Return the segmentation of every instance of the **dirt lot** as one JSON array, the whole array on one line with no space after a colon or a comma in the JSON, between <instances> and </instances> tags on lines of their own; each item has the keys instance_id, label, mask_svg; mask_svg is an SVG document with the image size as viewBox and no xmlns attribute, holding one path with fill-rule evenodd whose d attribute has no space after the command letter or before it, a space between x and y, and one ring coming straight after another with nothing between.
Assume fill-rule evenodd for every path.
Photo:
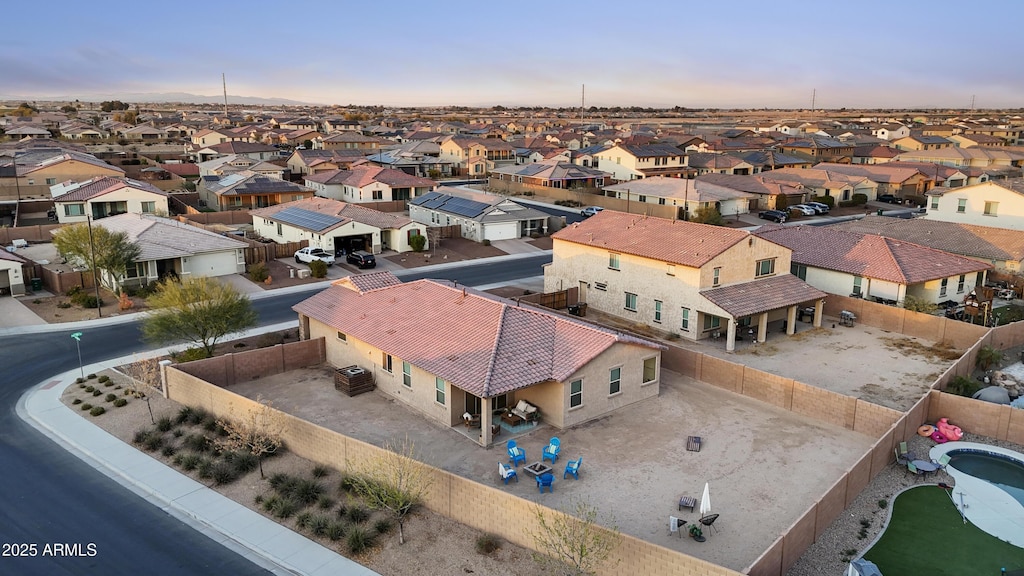
<instances>
[{"instance_id":1,"label":"dirt lot","mask_svg":"<svg viewBox=\"0 0 1024 576\"><path fill-rule=\"evenodd\" d=\"M41 295L35 298L19 298L19 301L47 323L58 323L97 319L100 312L104 318L124 314L130 314L148 309L143 298L136 297L130 298L133 307L125 311L119 309L118 296L107 290L101 288L100 293L104 304L99 312L94 308L85 308L71 303L71 299L66 295L46 296ZM70 306L62 309L63 304ZM91 288L88 294L94 294Z\"/></svg>"},{"instance_id":2,"label":"dirt lot","mask_svg":"<svg viewBox=\"0 0 1024 576\"><path fill-rule=\"evenodd\" d=\"M585 496L600 506L625 533L738 570L745 568L837 478L873 441L866 436L830 426L664 371L660 396L575 428L558 431L543 424L516 438L532 463L552 434L560 437L564 453L557 463L554 493L539 494L529 475L521 471L521 481L504 486L496 474L495 461L507 461L503 446L510 436L504 432L492 449L481 448L466 436L477 433L461 426L450 428L431 422L376 392L349 398L334 390L332 372L325 367L288 372L233 386L232 391L254 399L258 394L273 400L276 406L313 422L376 445L408 433L426 450L424 460L466 478L500 488L526 499L559 509L574 495ZM694 521L698 514L676 508L680 495L699 497L705 481L711 483L713 511L721 515L710 546L667 534L670 514ZM585 456L579 481L559 476L566 460ZM705 445L699 453L685 450L687 435L703 436ZM794 478L801 479L801 490L783 490Z\"/></svg>"},{"instance_id":3,"label":"dirt lot","mask_svg":"<svg viewBox=\"0 0 1024 576\"><path fill-rule=\"evenodd\" d=\"M493 246L488 246L462 238L441 239L439 246L421 253L409 252L386 256L386 259L405 268L412 268L448 262L456 262L480 258L505 255L505 252Z\"/></svg>"}]
</instances>

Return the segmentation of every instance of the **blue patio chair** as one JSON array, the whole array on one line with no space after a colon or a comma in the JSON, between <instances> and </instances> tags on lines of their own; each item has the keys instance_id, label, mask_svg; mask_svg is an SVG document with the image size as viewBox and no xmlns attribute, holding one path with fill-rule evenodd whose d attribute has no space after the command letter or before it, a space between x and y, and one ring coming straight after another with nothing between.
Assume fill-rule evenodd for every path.
<instances>
[{"instance_id":1,"label":"blue patio chair","mask_svg":"<svg viewBox=\"0 0 1024 576\"><path fill-rule=\"evenodd\" d=\"M504 482L505 485L507 485L510 479L514 478L518 484L518 476L516 470L499 462L499 473Z\"/></svg>"},{"instance_id":2,"label":"blue patio chair","mask_svg":"<svg viewBox=\"0 0 1024 576\"><path fill-rule=\"evenodd\" d=\"M574 476L574 479L578 480L578 476L579 468L581 464L582 460L582 456L574 460L570 460L567 464L565 470L563 474L563 480L570 474Z\"/></svg>"},{"instance_id":3,"label":"blue patio chair","mask_svg":"<svg viewBox=\"0 0 1024 576\"><path fill-rule=\"evenodd\" d=\"M940 470L945 470L948 464L951 459L948 453L943 455L936 461L934 461Z\"/></svg>"},{"instance_id":4,"label":"blue patio chair","mask_svg":"<svg viewBox=\"0 0 1024 576\"><path fill-rule=\"evenodd\" d=\"M537 486L540 493L543 493L545 487L547 487L549 492L553 492L553 484L554 478L553 474L549 473L544 473L536 477Z\"/></svg>"},{"instance_id":5,"label":"blue patio chair","mask_svg":"<svg viewBox=\"0 0 1024 576\"><path fill-rule=\"evenodd\" d=\"M524 463L525 465L526 459L525 450L519 448L514 440L509 440L507 443L507 449L509 457L509 460L513 467L520 463Z\"/></svg>"},{"instance_id":6,"label":"blue patio chair","mask_svg":"<svg viewBox=\"0 0 1024 576\"><path fill-rule=\"evenodd\" d=\"M545 459L550 459L553 465L555 463L560 452L560 440L556 437L552 437L548 445L543 450L542 461Z\"/></svg>"}]
</instances>

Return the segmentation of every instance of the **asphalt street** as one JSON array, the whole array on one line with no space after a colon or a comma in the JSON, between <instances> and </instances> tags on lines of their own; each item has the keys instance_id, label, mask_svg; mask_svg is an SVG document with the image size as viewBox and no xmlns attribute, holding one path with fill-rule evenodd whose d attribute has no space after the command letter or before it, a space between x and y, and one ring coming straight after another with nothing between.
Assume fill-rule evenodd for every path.
<instances>
[{"instance_id":1,"label":"asphalt street","mask_svg":"<svg viewBox=\"0 0 1024 576\"><path fill-rule=\"evenodd\" d=\"M78 367L78 351L70 332L82 331L81 353L84 364L125 356L152 348L141 339L138 321L73 330L56 324L47 331L0 336L0 408L5 416L0 421L0 468L4 473L0 512L1 574L60 576L65 575L228 575L269 574L265 570L152 505L46 438L16 415L16 404L25 390L55 375ZM550 253L505 261L449 266L430 272L410 271L399 276L406 281L424 277L451 279L470 285L492 284L542 274L540 265L551 260ZM252 300L262 326L297 319L290 307L310 295L314 290L278 295ZM35 554L27 557L9 556L11 552L29 551L34 543ZM59 555L52 555L54 544L66 544Z\"/></svg>"}]
</instances>

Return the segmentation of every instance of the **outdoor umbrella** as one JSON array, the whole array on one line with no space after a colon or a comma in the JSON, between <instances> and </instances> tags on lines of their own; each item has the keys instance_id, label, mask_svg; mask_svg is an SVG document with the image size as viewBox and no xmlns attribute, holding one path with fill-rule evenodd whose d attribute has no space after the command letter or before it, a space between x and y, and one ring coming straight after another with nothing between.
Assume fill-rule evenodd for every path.
<instances>
[{"instance_id":1,"label":"outdoor umbrella","mask_svg":"<svg viewBox=\"0 0 1024 576\"><path fill-rule=\"evenodd\" d=\"M703 517L708 515L711 511L711 504L709 490L709 483L706 482L703 492L701 501L700 506L700 515Z\"/></svg>"}]
</instances>

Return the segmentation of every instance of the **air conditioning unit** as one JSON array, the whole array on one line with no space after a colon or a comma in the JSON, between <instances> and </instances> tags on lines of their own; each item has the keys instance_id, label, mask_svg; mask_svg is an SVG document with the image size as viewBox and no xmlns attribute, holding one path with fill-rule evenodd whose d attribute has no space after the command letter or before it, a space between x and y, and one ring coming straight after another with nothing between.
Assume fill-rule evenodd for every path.
<instances>
[{"instance_id":1,"label":"air conditioning unit","mask_svg":"<svg viewBox=\"0 0 1024 576\"><path fill-rule=\"evenodd\" d=\"M354 376L359 375L365 373L365 369L358 367L349 367L341 370L341 372L347 376Z\"/></svg>"}]
</instances>

